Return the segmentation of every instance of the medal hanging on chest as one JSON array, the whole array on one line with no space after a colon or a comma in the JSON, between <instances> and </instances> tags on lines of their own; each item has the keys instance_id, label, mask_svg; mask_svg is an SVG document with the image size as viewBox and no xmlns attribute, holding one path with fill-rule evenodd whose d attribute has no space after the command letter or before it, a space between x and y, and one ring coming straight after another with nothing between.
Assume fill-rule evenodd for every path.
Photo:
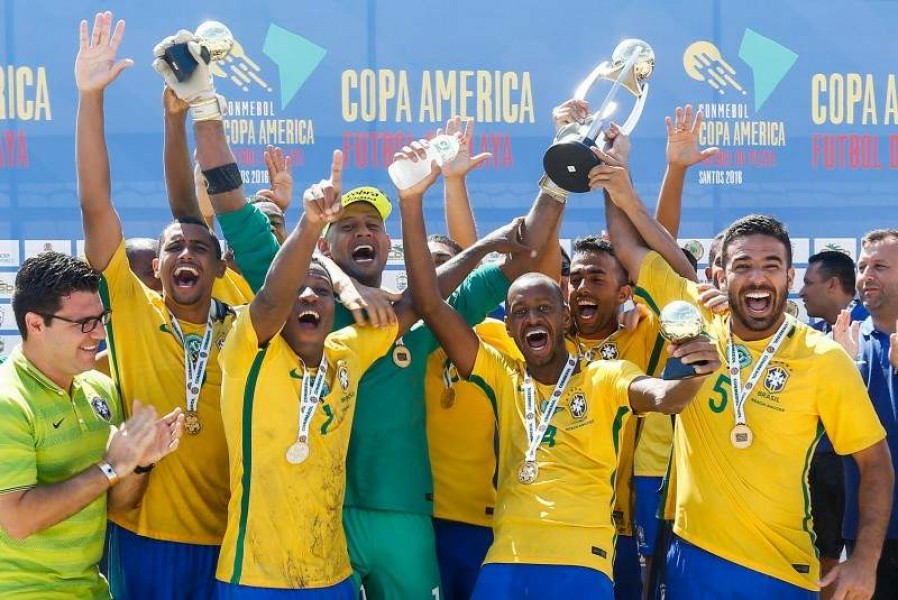
<instances>
[{"instance_id":1,"label":"medal hanging on chest","mask_svg":"<svg viewBox=\"0 0 898 600\"><path fill-rule=\"evenodd\" d=\"M213 327L213 304L210 308L209 314L200 346L196 352L192 352L177 319L170 313L171 326L174 334L183 347L184 353L185 385L186 406L185 417L185 432L193 436L197 435L202 431L203 425L199 413L199 397L211 351Z\"/></svg>"},{"instance_id":2,"label":"medal hanging on chest","mask_svg":"<svg viewBox=\"0 0 898 600\"><path fill-rule=\"evenodd\" d=\"M569 382L577 363L577 358L569 354L567 361L555 388L540 417L538 426L536 420L536 395L533 382L529 373L526 369L522 389L524 400L524 423L528 446L525 452L524 460L518 471L518 479L521 484L528 485L536 481L539 475L539 464L536 458L537 451L544 438L556 408Z\"/></svg>"},{"instance_id":3,"label":"medal hanging on chest","mask_svg":"<svg viewBox=\"0 0 898 600\"><path fill-rule=\"evenodd\" d=\"M768 366L785 339L787 334L793 325L790 316L786 315L784 321L774 335L771 341L764 350L744 386L742 386L740 357L735 343L731 324L729 335L727 351L728 367L731 384L734 418L735 424L730 433L731 444L737 449L743 450L750 448L754 440L754 435L746 420L745 404L756 386L764 370Z\"/></svg>"},{"instance_id":4,"label":"medal hanging on chest","mask_svg":"<svg viewBox=\"0 0 898 600\"><path fill-rule=\"evenodd\" d=\"M402 338L400 337L396 342L392 354L392 359L395 365L400 368L406 368L411 365L412 356L408 347L404 345Z\"/></svg>"},{"instance_id":5,"label":"medal hanging on chest","mask_svg":"<svg viewBox=\"0 0 898 600\"><path fill-rule=\"evenodd\" d=\"M286 459L288 463L295 465L301 464L309 458L311 450L309 437L312 420L318 406L322 400L321 395L323 390L328 368L326 356L322 356L318 370L313 381L305 367L301 386L299 415L296 441L287 448Z\"/></svg>"}]
</instances>

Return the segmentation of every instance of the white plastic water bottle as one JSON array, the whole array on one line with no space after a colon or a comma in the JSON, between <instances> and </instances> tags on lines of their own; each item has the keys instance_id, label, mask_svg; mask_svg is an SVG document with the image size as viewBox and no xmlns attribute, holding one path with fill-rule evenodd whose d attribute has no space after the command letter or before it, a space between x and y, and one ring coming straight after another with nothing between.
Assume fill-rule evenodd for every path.
<instances>
[{"instance_id":1,"label":"white plastic water bottle","mask_svg":"<svg viewBox=\"0 0 898 600\"><path fill-rule=\"evenodd\" d=\"M388 168L389 176L398 189L403 190L410 188L426 178L430 174L432 161L436 162L440 166L454 159L459 150L459 142L457 136L439 135L430 140L427 149L427 158L414 161L405 159L394 161Z\"/></svg>"}]
</instances>

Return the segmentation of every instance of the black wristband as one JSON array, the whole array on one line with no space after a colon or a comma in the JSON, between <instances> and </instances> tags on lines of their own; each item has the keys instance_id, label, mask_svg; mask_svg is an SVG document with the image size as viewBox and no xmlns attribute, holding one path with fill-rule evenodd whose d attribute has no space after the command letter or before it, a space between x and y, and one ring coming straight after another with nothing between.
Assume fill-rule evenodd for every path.
<instances>
[{"instance_id":1,"label":"black wristband","mask_svg":"<svg viewBox=\"0 0 898 600\"><path fill-rule=\"evenodd\" d=\"M151 472L155 467L155 462L147 466L141 466L139 465L135 467L134 472L136 474L145 474Z\"/></svg>"},{"instance_id":2,"label":"black wristband","mask_svg":"<svg viewBox=\"0 0 898 600\"><path fill-rule=\"evenodd\" d=\"M243 184L240 172L236 163L230 163L225 165L202 171L204 177L206 181L206 188L209 196L229 192L240 188Z\"/></svg>"}]
</instances>

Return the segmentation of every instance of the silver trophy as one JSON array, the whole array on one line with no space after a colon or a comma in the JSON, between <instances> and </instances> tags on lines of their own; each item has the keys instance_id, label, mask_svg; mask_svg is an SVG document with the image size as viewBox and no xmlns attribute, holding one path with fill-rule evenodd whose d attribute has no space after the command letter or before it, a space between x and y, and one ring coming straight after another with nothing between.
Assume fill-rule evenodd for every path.
<instances>
[{"instance_id":1,"label":"silver trophy","mask_svg":"<svg viewBox=\"0 0 898 600\"><path fill-rule=\"evenodd\" d=\"M684 301L674 301L664 307L660 314L660 332L663 337L676 344L682 344L698 337L703 333L704 323L701 313L695 305ZM667 380L677 380L692 377L696 375L694 366L685 364L678 358L670 357L666 363L661 378Z\"/></svg>"},{"instance_id":2,"label":"silver trophy","mask_svg":"<svg viewBox=\"0 0 898 600\"><path fill-rule=\"evenodd\" d=\"M554 183L568 192L589 192L588 172L601 163L590 148L595 147L603 148L605 141L604 134L611 122L616 122L627 135L633 130L643 111L649 87L648 79L653 71L655 62L654 52L647 42L637 39L627 39L618 44L613 53L611 60L600 63L580 85L574 95L574 99L583 100L594 84L600 80L611 81L612 85L599 108L582 123L574 122L561 129L556 136L555 142L546 152L543 160L545 172ZM618 114L621 103L620 94L631 93L636 98L630 113L624 120L622 114Z\"/></svg>"},{"instance_id":3,"label":"silver trophy","mask_svg":"<svg viewBox=\"0 0 898 600\"><path fill-rule=\"evenodd\" d=\"M201 55L207 64L211 61L220 61L226 59L234 44L234 36L228 27L218 21L206 21L199 26L194 33L201 47ZM195 59L189 51L186 43L179 43L171 46L166 49L162 57L169 65L178 81L182 82L188 79L198 64Z\"/></svg>"}]
</instances>

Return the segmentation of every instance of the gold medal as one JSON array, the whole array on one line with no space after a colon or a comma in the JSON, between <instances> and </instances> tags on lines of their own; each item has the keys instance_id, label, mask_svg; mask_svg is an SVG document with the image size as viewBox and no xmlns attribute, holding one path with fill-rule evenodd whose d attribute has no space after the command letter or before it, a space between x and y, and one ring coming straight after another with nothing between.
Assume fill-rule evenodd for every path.
<instances>
[{"instance_id":1,"label":"gold medal","mask_svg":"<svg viewBox=\"0 0 898 600\"><path fill-rule=\"evenodd\" d=\"M392 358L395 365L400 368L407 368L411 363L411 354L408 348L403 344L397 344L394 348L392 355Z\"/></svg>"},{"instance_id":2,"label":"gold medal","mask_svg":"<svg viewBox=\"0 0 898 600\"><path fill-rule=\"evenodd\" d=\"M449 387L445 389L441 398L441 404L442 408L447 409L451 408L455 404L456 394L454 387Z\"/></svg>"},{"instance_id":3,"label":"gold medal","mask_svg":"<svg viewBox=\"0 0 898 600\"><path fill-rule=\"evenodd\" d=\"M753 439L753 434L750 428L744 424L736 424L731 432L731 442L734 447L738 449L747 449L752 445Z\"/></svg>"},{"instance_id":4,"label":"gold medal","mask_svg":"<svg viewBox=\"0 0 898 600\"><path fill-rule=\"evenodd\" d=\"M184 427L186 432L190 435L198 435L202 429L202 423L198 414L196 411L187 411L185 414L185 418Z\"/></svg>"},{"instance_id":5,"label":"gold medal","mask_svg":"<svg viewBox=\"0 0 898 600\"><path fill-rule=\"evenodd\" d=\"M286 456L288 462L295 465L304 462L309 456L310 452L310 448L308 444L303 442L298 441L290 446L287 451Z\"/></svg>"},{"instance_id":6,"label":"gold medal","mask_svg":"<svg viewBox=\"0 0 898 600\"><path fill-rule=\"evenodd\" d=\"M527 485L532 483L538 477L539 469L538 465L536 461L525 461L521 466L518 473L518 478L521 483Z\"/></svg>"}]
</instances>

